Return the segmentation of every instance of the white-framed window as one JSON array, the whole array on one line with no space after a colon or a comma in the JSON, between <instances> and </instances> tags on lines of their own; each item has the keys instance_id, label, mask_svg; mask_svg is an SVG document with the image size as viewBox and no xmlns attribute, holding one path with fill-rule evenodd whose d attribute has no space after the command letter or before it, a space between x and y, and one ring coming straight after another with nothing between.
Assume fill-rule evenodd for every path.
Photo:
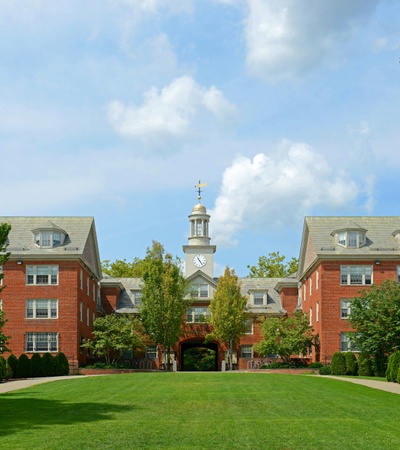
<instances>
[{"instance_id":1,"label":"white-framed window","mask_svg":"<svg viewBox=\"0 0 400 450\"><path fill-rule=\"evenodd\" d=\"M315 289L318 290L319 288L319 272L317 269L316 274L316 284Z\"/></svg>"},{"instance_id":2,"label":"white-framed window","mask_svg":"<svg viewBox=\"0 0 400 450\"><path fill-rule=\"evenodd\" d=\"M91 309L87 308L86 312L87 326L91 325L90 324L90 310Z\"/></svg>"},{"instance_id":3,"label":"white-framed window","mask_svg":"<svg viewBox=\"0 0 400 450\"><path fill-rule=\"evenodd\" d=\"M350 341L349 336L352 333L346 332L341 332L340 335L340 348L342 352L349 352L347 351L357 352L359 351L357 347Z\"/></svg>"},{"instance_id":4,"label":"white-framed window","mask_svg":"<svg viewBox=\"0 0 400 450\"><path fill-rule=\"evenodd\" d=\"M316 302L316 322L319 322L319 302Z\"/></svg>"},{"instance_id":5,"label":"white-framed window","mask_svg":"<svg viewBox=\"0 0 400 450\"><path fill-rule=\"evenodd\" d=\"M26 302L26 319L58 319L58 299L27 299Z\"/></svg>"},{"instance_id":6,"label":"white-framed window","mask_svg":"<svg viewBox=\"0 0 400 450\"><path fill-rule=\"evenodd\" d=\"M337 234L338 244L347 248L359 248L366 244L366 236L364 232L358 231L342 231Z\"/></svg>"},{"instance_id":7,"label":"white-framed window","mask_svg":"<svg viewBox=\"0 0 400 450\"><path fill-rule=\"evenodd\" d=\"M133 294L134 300L134 304L137 308L138 307L141 305L142 301L142 292L140 291L134 291Z\"/></svg>"},{"instance_id":8,"label":"white-framed window","mask_svg":"<svg viewBox=\"0 0 400 450\"><path fill-rule=\"evenodd\" d=\"M312 294L312 278L310 275L309 284L309 293L311 297Z\"/></svg>"},{"instance_id":9,"label":"white-framed window","mask_svg":"<svg viewBox=\"0 0 400 450\"><path fill-rule=\"evenodd\" d=\"M58 333L54 332L30 332L25 334L25 352L58 352Z\"/></svg>"},{"instance_id":10,"label":"white-framed window","mask_svg":"<svg viewBox=\"0 0 400 450\"><path fill-rule=\"evenodd\" d=\"M194 298L208 298L209 296L209 288L208 284L204 284L193 284L191 287L191 296Z\"/></svg>"},{"instance_id":11,"label":"white-framed window","mask_svg":"<svg viewBox=\"0 0 400 450\"><path fill-rule=\"evenodd\" d=\"M158 357L157 346L153 345L149 345L151 346L146 346L146 358L149 359L155 359Z\"/></svg>"},{"instance_id":12,"label":"white-framed window","mask_svg":"<svg viewBox=\"0 0 400 450\"><path fill-rule=\"evenodd\" d=\"M309 313L309 325L312 326L313 324L313 310L314 309L310 308Z\"/></svg>"},{"instance_id":13,"label":"white-framed window","mask_svg":"<svg viewBox=\"0 0 400 450\"><path fill-rule=\"evenodd\" d=\"M248 318L246 322L246 326L247 328L245 333L248 334L253 334L254 332L253 324L253 320L252 318Z\"/></svg>"},{"instance_id":14,"label":"white-framed window","mask_svg":"<svg viewBox=\"0 0 400 450\"><path fill-rule=\"evenodd\" d=\"M341 309L340 318L343 319L347 319L350 314L351 310L351 300L349 299L341 299L340 302Z\"/></svg>"},{"instance_id":15,"label":"white-framed window","mask_svg":"<svg viewBox=\"0 0 400 450\"><path fill-rule=\"evenodd\" d=\"M253 347L250 345L242 345L241 348L241 358L253 358Z\"/></svg>"},{"instance_id":16,"label":"white-framed window","mask_svg":"<svg viewBox=\"0 0 400 450\"><path fill-rule=\"evenodd\" d=\"M80 302L79 315L80 313L80 321L83 322L83 304L84 303Z\"/></svg>"},{"instance_id":17,"label":"white-framed window","mask_svg":"<svg viewBox=\"0 0 400 450\"><path fill-rule=\"evenodd\" d=\"M175 353L174 351L170 351L169 356L169 364L173 364L173 363L175 360ZM164 364L166 363L168 356L168 354L164 355L163 353L162 355L162 360Z\"/></svg>"},{"instance_id":18,"label":"white-framed window","mask_svg":"<svg viewBox=\"0 0 400 450\"><path fill-rule=\"evenodd\" d=\"M93 283L92 299L95 303L96 299L96 285L97 284Z\"/></svg>"},{"instance_id":19,"label":"white-framed window","mask_svg":"<svg viewBox=\"0 0 400 450\"><path fill-rule=\"evenodd\" d=\"M90 294L90 279L91 278L87 277L86 290L87 295L89 296Z\"/></svg>"},{"instance_id":20,"label":"white-framed window","mask_svg":"<svg viewBox=\"0 0 400 450\"><path fill-rule=\"evenodd\" d=\"M41 248L52 248L56 247L60 245L64 242L65 237L64 233L61 233L57 231L38 231L34 233L34 241L37 246Z\"/></svg>"},{"instance_id":21,"label":"white-framed window","mask_svg":"<svg viewBox=\"0 0 400 450\"><path fill-rule=\"evenodd\" d=\"M306 292L307 290L306 285L306 281L303 286L303 300L305 303L306 299Z\"/></svg>"},{"instance_id":22,"label":"white-framed window","mask_svg":"<svg viewBox=\"0 0 400 450\"><path fill-rule=\"evenodd\" d=\"M4 300L0 299L0 311L4 310L3 309L3 301Z\"/></svg>"},{"instance_id":23,"label":"white-framed window","mask_svg":"<svg viewBox=\"0 0 400 450\"><path fill-rule=\"evenodd\" d=\"M80 289L83 290L83 271L84 270L80 269Z\"/></svg>"},{"instance_id":24,"label":"white-framed window","mask_svg":"<svg viewBox=\"0 0 400 450\"><path fill-rule=\"evenodd\" d=\"M342 265L341 268L341 285L372 285L372 278L373 270L372 266L364 265L359 266L353 265Z\"/></svg>"},{"instance_id":25,"label":"white-framed window","mask_svg":"<svg viewBox=\"0 0 400 450\"><path fill-rule=\"evenodd\" d=\"M400 266L397 266L397 282L400 282ZM0 272L1 270L1 265L0 267ZM1 280L0 283L1 285Z\"/></svg>"},{"instance_id":26,"label":"white-framed window","mask_svg":"<svg viewBox=\"0 0 400 450\"><path fill-rule=\"evenodd\" d=\"M186 322L189 323L205 323L210 315L210 312L208 307L192 307L187 309L186 318Z\"/></svg>"},{"instance_id":27,"label":"white-framed window","mask_svg":"<svg viewBox=\"0 0 400 450\"><path fill-rule=\"evenodd\" d=\"M253 292L252 295L252 304L255 306L263 306L265 303L265 292Z\"/></svg>"},{"instance_id":28,"label":"white-framed window","mask_svg":"<svg viewBox=\"0 0 400 450\"><path fill-rule=\"evenodd\" d=\"M26 275L27 276L26 281L28 285L58 285L59 270L58 266L53 265L49 266L41 265L35 266L27 266L27 270Z\"/></svg>"}]
</instances>

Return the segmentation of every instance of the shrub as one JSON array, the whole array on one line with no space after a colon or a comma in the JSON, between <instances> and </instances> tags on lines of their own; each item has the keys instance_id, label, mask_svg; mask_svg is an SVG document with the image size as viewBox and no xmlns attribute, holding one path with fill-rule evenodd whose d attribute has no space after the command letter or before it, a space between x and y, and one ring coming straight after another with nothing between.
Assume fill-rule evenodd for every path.
<instances>
[{"instance_id":1,"label":"shrub","mask_svg":"<svg viewBox=\"0 0 400 450\"><path fill-rule=\"evenodd\" d=\"M47 377L56 375L55 374L55 363L54 358L51 353L44 353L42 357L41 367L42 369L42 376Z\"/></svg>"},{"instance_id":2,"label":"shrub","mask_svg":"<svg viewBox=\"0 0 400 450\"><path fill-rule=\"evenodd\" d=\"M358 375L361 376L373 376L373 368L372 361L369 355L365 353L360 353L358 359Z\"/></svg>"},{"instance_id":3,"label":"shrub","mask_svg":"<svg viewBox=\"0 0 400 450\"><path fill-rule=\"evenodd\" d=\"M332 356L331 365L331 374L334 375L345 375L347 370L346 365L346 360L345 355L341 352L337 352Z\"/></svg>"},{"instance_id":4,"label":"shrub","mask_svg":"<svg viewBox=\"0 0 400 450\"><path fill-rule=\"evenodd\" d=\"M25 378L29 377L30 365L30 361L27 355L25 354L21 354L19 358L18 358L16 370L16 378Z\"/></svg>"},{"instance_id":5,"label":"shrub","mask_svg":"<svg viewBox=\"0 0 400 450\"><path fill-rule=\"evenodd\" d=\"M320 362L315 362L311 363L306 367L311 368L322 368L323 366L324 365Z\"/></svg>"},{"instance_id":6,"label":"shrub","mask_svg":"<svg viewBox=\"0 0 400 450\"><path fill-rule=\"evenodd\" d=\"M378 377L384 377L386 373L387 365L387 357L383 355L376 355L373 360L373 367L374 375Z\"/></svg>"},{"instance_id":7,"label":"shrub","mask_svg":"<svg viewBox=\"0 0 400 450\"><path fill-rule=\"evenodd\" d=\"M346 374L349 375L357 375L358 370L357 365L357 360L355 354L352 352L348 352L345 354L346 368Z\"/></svg>"},{"instance_id":8,"label":"shrub","mask_svg":"<svg viewBox=\"0 0 400 450\"><path fill-rule=\"evenodd\" d=\"M3 356L0 356L0 382L5 378L5 374L6 364L5 360Z\"/></svg>"},{"instance_id":9,"label":"shrub","mask_svg":"<svg viewBox=\"0 0 400 450\"><path fill-rule=\"evenodd\" d=\"M69 365L68 360L65 355L64 353L60 352L58 353L57 353L54 359L55 367L55 375L60 376L69 375Z\"/></svg>"},{"instance_id":10,"label":"shrub","mask_svg":"<svg viewBox=\"0 0 400 450\"><path fill-rule=\"evenodd\" d=\"M319 369L319 374L322 375L331 375L331 367L329 366L324 366Z\"/></svg>"},{"instance_id":11,"label":"shrub","mask_svg":"<svg viewBox=\"0 0 400 450\"><path fill-rule=\"evenodd\" d=\"M391 354L388 360L388 363L386 371L386 377L388 381L393 382L397 381L398 372L400 367L400 351L394 352L396 353Z\"/></svg>"},{"instance_id":12,"label":"shrub","mask_svg":"<svg viewBox=\"0 0 400 450\"><path fill-rule=\"evenodd\" d=\"M7 362L7 363L10 368L12 372L11 378L16 377L16 374L18 361L17 357L13 354L12 354L8 357Z\"/></svg>"},{"instance_id":13,"label":"shrub","mask_svg":"<svg viewBox=\"0 0 400 450\"><path fill-rule=\"evenodd\" d=\"M30 363L30 377L40 377L41 375L41 357L39 353L34 353L31 358Z\"/></svg>"}]
</instances>

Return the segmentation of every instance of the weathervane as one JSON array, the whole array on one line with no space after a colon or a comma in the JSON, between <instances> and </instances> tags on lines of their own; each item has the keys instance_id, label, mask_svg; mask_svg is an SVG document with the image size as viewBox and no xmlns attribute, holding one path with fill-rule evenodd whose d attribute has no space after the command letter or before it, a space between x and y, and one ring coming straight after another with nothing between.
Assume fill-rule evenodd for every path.
<instances>
[{"instance_id":1,"label":"weathervane","mask_svg":"<svg viewBox=\"0 0 400 450\"><path fill-rule=\"evenodd\" d=\"M201 180L198 181L200 182L196 185L195 186L196 189L198 189L198 199L200 203L201 197L201 188L207 186L207 183L201 183Z\"/></svg>"}]
</instances>

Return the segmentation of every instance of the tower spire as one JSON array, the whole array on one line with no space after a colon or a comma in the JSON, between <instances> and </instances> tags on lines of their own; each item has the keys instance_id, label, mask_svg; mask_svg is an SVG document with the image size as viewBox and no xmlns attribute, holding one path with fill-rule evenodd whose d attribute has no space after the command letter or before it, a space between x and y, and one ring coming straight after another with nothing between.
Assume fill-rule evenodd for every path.
<instances>
[{"instance_id":1,"label":"tower spire","mask_svg":"<svg viewBox=\"0 0 400 450\"><path fill-rule=\"evenodd\" d=\"M201 188L207 186L207 183L201 183L201 180L199 180L198 184L194 186L198 192L198 199L199 203L201 199Z\"/></svg>"}]
</instances>

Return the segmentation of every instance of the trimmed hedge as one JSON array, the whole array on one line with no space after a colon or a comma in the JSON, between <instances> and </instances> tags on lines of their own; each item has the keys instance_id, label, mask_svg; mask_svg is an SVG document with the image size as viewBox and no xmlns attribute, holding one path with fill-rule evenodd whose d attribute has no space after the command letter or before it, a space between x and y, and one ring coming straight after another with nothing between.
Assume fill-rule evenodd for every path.
<instances>
[{"instance_id":1,"label":"trimmed hedge","mask_svg":"<svg viewBox=\"0 0 400 450\"><path fill-rule=\"evenodd\" d=\"M21 354L19 358L18 357L16 372L16 378L27 378L29 377L30 367L30 361L27 355L25 354Z\"/></svg>"},{"instance_id":2,"label":"trimmed hedge","mask_svg":"<svg viewBox=\"0 0 400 450\"><path fill-rule=\"evenodd\" d=\"M386 377L388 381L392 382L396 382L398 377L398 373L400 368L400 351L397 351L389 356L388 363L386 371Z\"/></svg>"},{"instance_id":3,"label":"trimmed hedge","mask_svg":"<svg viewBox=\"0 0 400 450\"><path fill-rule=\"evenodd\" d=\"M365 353L360 353L358 359L358 375L361 376L373 376L373 364L371 359L369 355Z\"/></svg>"},{"instance_id":4,"label":"trimmed hedge","mask_svg":"<svg viewBox=\"0 0 400 450\"><path fill-rule=\"evenodd\" d=\"M346 374L349 375L357 375L358 371L357 360L355 354L352 352L348 352L345 354L346 366Z\"/></svg>"},{"instance_id":5,"label":"trimmed hedge","mask_svg":"<svg viewBox=\"0 0 400 450\"><path fill-rule=\"evenodd\" d=\"M42 357L41 366L42 372L42 376L47 377L56 375L55 374L55 363L54 358L51 353L44 353Z\"/></svg>"},{"instance_id":6,"label":"trimmed hedge","mask_svg":"<svg viewBox=\"0 0 400 450\"><path fill-rule=\"evenodd\" d=\"M322 375L331 375L331 366L324 366L319 369L319 374Z\"/></svg>"},{"instance_id":7,"label":"trimmed hedge","mask_svg":"<svg viewBox=\"0 0 400 450\"><path fill-rule=\"evenodd\" d=\"M30 377L39 377L42 375L41 372L41 357L39 353L34 353L31 358L30 363Z\"/></svg>"},{"instance_id":8,"label":"trimmed hedge","mask_svg":"<svg viewBox=\"0 0 400 450\"><path fill-rule=\"evenodd\" d=\"M7 363L12 373L10 377L13 378L17 377L16 376L18 360L16 356L13 354L12 354L8 357L7 362Z\"/></svg>"},{"instance_id":9,"label":"trimmed hedge","mask_svg":"<svg viewBox=\"0 0 400 450\"><path fill-rule=\"evenodd\" d=\"M60 353L57 353L54 359L55 367L55 375L60 376L61 376L69 375L69 365L68 360L63 352L58 352Z\"/></svg>"},{"instance_id":10,"label":"trimmed hedge","mask_svg":"<svg viewBox=\"0 0 400 450\"><path fill-rule=\"evenodd\" d=\"M341 352L337 352L333 354L331 362L331 374L334 375L345 375L347 370L345 354Z\"/></svg>"}]
</instances>

